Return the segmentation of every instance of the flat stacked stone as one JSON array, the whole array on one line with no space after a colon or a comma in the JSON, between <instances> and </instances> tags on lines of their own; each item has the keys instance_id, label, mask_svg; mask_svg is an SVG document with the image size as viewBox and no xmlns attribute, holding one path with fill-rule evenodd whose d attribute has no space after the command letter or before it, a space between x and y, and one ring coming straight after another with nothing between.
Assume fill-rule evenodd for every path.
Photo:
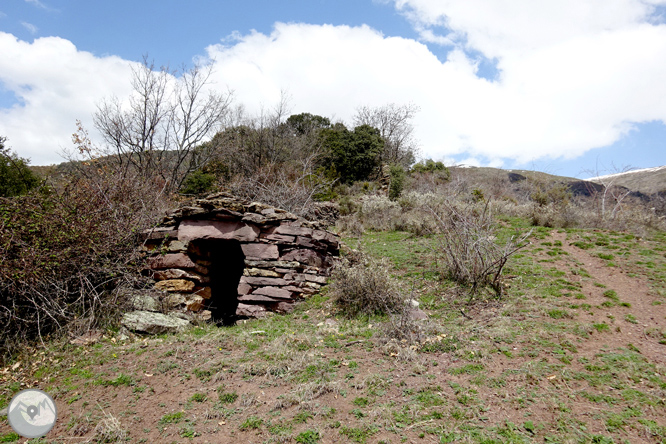
<instances>
[{"instance_id":1,"label":"flat stacked stone","mask_svg":"<svg viewBox=\"0 0 666 444\"><path fill-rule=\"evenodd\" d=\"M206 309L211 296L209 269L212 264L206 260L205 254L198 250L197 242L215 239L238 241L245 257L245 269L238 286L238 316L261 317L268 311L291 312L295 300L316 292L324 285L334 258L339 254L339 241L336 235L325 230L317 223L300 218L286 211L260 203L241 200L227 193L216 193L179 208L167 214L160 226L145 232L146 273L156 280L155 287L164 292L164 299L172 310L198 312Z\"/></svg>"}]
</instances>

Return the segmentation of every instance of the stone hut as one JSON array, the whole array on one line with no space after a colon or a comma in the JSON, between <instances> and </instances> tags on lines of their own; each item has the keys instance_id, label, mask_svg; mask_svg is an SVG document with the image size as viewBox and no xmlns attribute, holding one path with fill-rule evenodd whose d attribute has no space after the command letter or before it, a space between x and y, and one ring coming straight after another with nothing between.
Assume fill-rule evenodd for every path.
<instances>
[{"instance_id":1,"label":"stone hut","mask_svg":"<svg viewBox=\"0 0 666 444\"><path fill-rule=\"evenodd\" d=\"M283 210L259 203L240 200L227 193L216 193L169 213L159 227L144 232L146 259L144 273L155 280L155 288L162 291L162 305L167 311L197 314L202 319L212 318L219 322L230 323L237 317L260 317L268 311L291 312L295 301L309 294L316 293L325 282L334 258L339 252L339 242L337 236L327 231L317 223L305 220Z\"/></svg>"}]
</instances>

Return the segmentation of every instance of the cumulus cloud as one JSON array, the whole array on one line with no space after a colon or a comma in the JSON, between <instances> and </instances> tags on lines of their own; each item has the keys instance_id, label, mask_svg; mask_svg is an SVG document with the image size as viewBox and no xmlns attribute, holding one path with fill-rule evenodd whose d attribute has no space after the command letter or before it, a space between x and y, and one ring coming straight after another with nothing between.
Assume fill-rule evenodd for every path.
<instances>
[{"instance_id":1,"label":"cumulus cloud","mask_svg":"<svg viewBox=\"0 0 666 444\"><path fill-rule=\"evenodd\" d=\"M488 87L489 93L477 98L483 110L476 119L466 112L452 116L454 130L460 136L467 134L471 152L489 157L498 156L526 161L543 157L575 157L592 148L612 144L632 129L632 122L666 121L665 87L660 79L666 74L666 60L659 56L666 48L666 28L656 8L666 4L665 0L567 0L544 2L525 0L393 0L395 7L409 19L425 41L433 42L437 36L443 36L440 42L464 53L459 59L474 58L467 55L475 51L496 62L499 73L498 80Z\"/></svg>"},{"instance_id":2,"label":"cumulus cloud","mask_svg":"<svg viewBox=\"0 0 666 444\"><path fill-rule=\"evenodd\" d=\"M567 0L544 2L526 0L392 0L397 10L404 14L421 35L422 41L385 35L374 28L293 23L276 23L271 33L233 33L205 49L204 59L214 60L216 88L234 90L237 103L244 103L250 112L275 105L284 89L292 96L292 112L310 112L351 122L355 108L362 105L379 106L388 103L413 103L422 108L414 123L424 156L439 159L465 159L473 163L500 165L509 160L525 163L546 158L574 158L595 147L608 146L632 130L637 122L666 121L666 58L666 27L655 12L666 0ZM32 45L0 32L0 81L21 100L11 109L0 110L0 134L9 136L14 147L24 147L35 160L55 157L40 152L49 146L68 144L74 119L89 120L98 100L113 93L125 97L129 91L129 63L115 57L100 58L78 50L70 42L57 38L36 39ZM492 81L479 76L480 55L495 62L499 74ZM445 59L438 59L426 44L443 45L448 51Z\"/></svg>"},{"instance_id":3,"label":"cumulus cloud","mask_svg":"<svg viewBox=\"0 0 666 444\"><path fill-rule=\"evenodd\" d=\"M289 88L300 111L336 114L347 120L359 103L375 105L391 102L414 102L423 109L415 121L425 155L439 158L467 152L494 165L501 164L501 159L511 159L525 163L541 158L575 158L587 150L612 144L632 129L632 122L666 120L666 85L662 80L666 74L666 60L660 56L666 49L666 26L647 23L651 5L630 3L617 14L605 14L601 3L576 1L569 4L571 11L581 10L580 15L571 17L557 7L546 8L542 11L530 6L523 16L511 8L502 11L490 6L493 2L422 1L421 10L412 5L409 16L425 29L440 29L447 33L440 43L451 41L452 47L445 61L438 60L424 45L412 40L386 36L368 27L357 28L295 24L278 24L270 35L255 33L236 37L236 41L208 47L209 56L216 59L220 73L239 93L236 97L249 98L251 103L276 99L281 88ZM477 76L478 61L469 55L471 49L496 59L500 74L498 80L490 81ZM462 10L461 17L445 15L441 3ZM490 7L486 18L474 19L486 7ZM502 2L506 4L532 5L534 2ZM492 25L496 13L500 24ZM554 23L550 23L547 15L552 13ZM528 16L534 16L535 23L529 23ZM528 36L522 38L521 25Z\"/></svg>"},{"instance_id":4,"label":"cumulus cloud","mask_svg":"<svg viewBox=\"0 0 666 444\"><path fill-rule=\"evenodd\" d=\"M54 37L36 39L33 43L21 41L12 35L0 32L0 80L4 88L12 92L19 101L10 108L0 110L0 134L9 138L9 143L21 156L31 158L34 164L60 163L63 159L59 155L61 149L71 147L71 135L75 129L75 120L80 119L90 128L92 114L101 98L114 93L121 97L130 93L130 64L117 57L96 57L89 53L80 51L69 41Z\"/></svg>"}]
</instances>

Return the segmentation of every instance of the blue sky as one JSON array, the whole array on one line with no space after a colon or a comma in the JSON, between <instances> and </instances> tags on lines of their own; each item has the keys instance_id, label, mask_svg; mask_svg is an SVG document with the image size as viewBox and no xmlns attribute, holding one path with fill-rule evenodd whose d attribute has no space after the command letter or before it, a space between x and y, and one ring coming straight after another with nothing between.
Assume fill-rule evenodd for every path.
<instances>
[{"instance_id":1,"label":"blue sky","mask_svg":"<svg viewBox=\"0 0 666 444\"><path fill-rule=\"evenodd\" d=\"M498 2L494 0L429 0L189 1L117 1L111 2L31 0L7 0L0 7L0 134L7 136L14 150L37 165L61 162L60 153L71 146L69 140L78 118L95 135L91 117L102 98L129 95L129 67L147 54L158 65L191 66L194 60L209 60L215 65L215 86L234 91L234 103L243 105L251 113L276 104L282 91L289 93L292 112L310 112L351 122L356 108L363 105L380 106L389 103L413 103L421 108L414 122L423 155L447 162L541 170L556 174L587 178L587 171L609 172L614 167L651 167L666 164L666 49L665 0L559 0Z\"/></svg>"}]
</instances>

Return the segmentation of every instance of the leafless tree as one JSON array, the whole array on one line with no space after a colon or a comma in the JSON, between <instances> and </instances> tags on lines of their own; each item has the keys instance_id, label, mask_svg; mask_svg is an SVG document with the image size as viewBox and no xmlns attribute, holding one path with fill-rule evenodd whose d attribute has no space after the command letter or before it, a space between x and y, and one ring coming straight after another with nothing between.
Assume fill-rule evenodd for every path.
<instances>
[{"instance_id":1,"label":"leafless tree","mask_svg":"<svg viewBox=\"0 0 666 444\"><path fill-rule=\"evenodd\" d=\"M413 104L399 105L391 103L380 107L362 106L357 109L353 124L357 126L366 124L379 129L381 136L385 141L384 150L382 154L382 163L400 165L407 168L414 162L418 149L418 144L413 134L413 126L411 121L420 108Z\"/></svg>"},{"instance_id":2,"label":"leafless tree","mask_svg":"<svg viewBox=\"0 0 666 444\"><path fill-rule=\"evenodd\" d=\"M197 147L218 130L229 111L231 100L231 92L220 93L210 90L212 66L195 66L191 69L173 73L166 66L156 70L154 64L144 58L143 64L133 69L132 81L133 93L125 103L115 96L100 103L94 117L94 123L107 144L107 154L114 154L121 168L133 170L144 176L156 175L163 180L165 188L170 191L177 189L188 174L206 163L212 153Z\"/></svg>"},{"instance_id":3,"label":"leafless tree","mask_svg":"<svg viewBox=\"0 0 666 444\"><path fill-rule=\"evenodd\" d=\"M616 184L617 180L621 174L629 172L634 168L627 166L620 169L613 167L613 173L601 175L603 171L597 167L595 171L585 171L589 174L595 176L587 181L601 185L601 190L593 186L588 187L589 194L599 203L599 213L601 220L614 219L618 213L622 208L622 204L624 200L632 191Z\"/></svg>"}]
</instances>

